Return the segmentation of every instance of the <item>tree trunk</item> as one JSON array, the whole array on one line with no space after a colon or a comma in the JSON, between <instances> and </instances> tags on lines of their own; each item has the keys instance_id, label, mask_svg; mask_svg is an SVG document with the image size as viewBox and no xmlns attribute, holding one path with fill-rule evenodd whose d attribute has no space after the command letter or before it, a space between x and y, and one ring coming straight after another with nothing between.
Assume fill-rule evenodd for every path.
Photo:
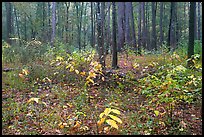
<instances>
[{"instance_id":1,"label":"tree trunk","mask_svg":"<svg viewBox=\"0 0 204 137\"><path fill-rule=\"evenodd\" d=\"M107 37L106 41L107 41L106 47L106 51L105 51L107 55L108 53L108 51L111 46L111 36L110 23L110 10L111 2L108 2L108 9L107 22L107 33L106 37L107 35L106 39Z\"/></svg>"},{"instance_id":2,"label":"tree trunk","mask_svg":"<svg viewBox=\"0 0 204 137\"><path fill-rule=\"evenodd\" d=\"M194 36L195 38L193 39L197 40L197 16L196 11L196 7L195 5L195 10L194 15L195 13L194 17L195 15L194 20L194 25L195 23L194 28Z\"/></svg>"},{"instance_id":3,"label":"tree trunk","mask_svg":"<svg viewBox=\"0 0 204 137\"><path fill-rule=\"evenodd\" d=\"M98 39L98 45L99 57L100 65L101 63L103 70L105 67L104 53L103 48L104 44L103 41L104 37L103 36L103 27L102 22L104 21L102 21L104 18L104 13L100 12L103 11L104 11L104 4L106 3L102 2L101 4L103 5L101 9L100 2L97 2L97 23Z\"/></svg>"},{"instance_id":4,"label":"tree trunk","mask_svg":"<svg viewBox=\"0 0 204 137\"><path fill-rule=\"evenodd\" d=\"M131 2L125 2L125 44L127 44L128 48L131 44L130 31L129 15L130 17L130 10L129 3Z\"/></svg>"},{"instance_id":5,"label":"tree trunk","mask_svg":"<svg viewBox=\"0 0 204 137\"><path fill-rule=\"evenodd\" d=\"M56 2L52 2L52 32L51 43L51 47L54 47L55 34L56 26L56 8L55 10L56 6Z\"/></svg>"},{"instance_id":6,"label":"tree trunk","mask_svg":"<svg viewBox=\"0 0 204 137\"><path fill-rule=\"evenodd\" d=\"M195 24L195 18L196 6L196 2L190 2L190 12L189 17L190 15L189 22L189 37L188 52L188 59L190 59L193 54L194 56L194 36L195 32L194 34ZM192 60L189 60L187 63L187 67L189 67L189 68L193 66L194 65Z\"/></svg>"},{"instance_id":7,"label":"tree trunk","mask_svg":"<svg viewBox=\"0 0 204 137\"><path fill-rule=\"evenodd\" d=\"M94 27L93 14L93 2L91 2L91 45L93 49L95 47L94 42Z\"/></svg>"},{"instance_id":8,"label":"tree trunk","mask_svg":"<svg viewBox=\"0 0 204 137\"><path fill-rule=\"evenodd\" d=\"M163 33L163 2L160 2L160 44L159 44L161 48L163 41L163 36L164 38Z\"/></svg>"},{"instance_id":9,"label":"tree trunk","mask_svg":"<svg viewBox=\"0 0 204 137\"><path fill-rule=\"evenodd\" d=\"M20 45L21 43L21 39L20 34L19 23L17 15L16 8L14 8L14 12L16 23L17 30L17 34L19 39Z\"/></svg>"},{"instance_id":10,"label":"tree trunk","mask_svg":"<svg viewBox=\"0 0 204 137\"><path fill-rule=\"evenodd\" d=\"M123 2L118 2L117 6L118 4L118 11L117 9L118 15L118 51L120 52L122 50L125 40L125 33L124 29L125 29L124 25L124 21L125 7L125 3Z\"/></svg>"},{"instance_id":11,"label":"tree trunk","mask_svg":"<svg viewBox=\"0 0 204 137\"><path fill-rule=\"evenodd\" d=\"M116 7L115 2L112 2L112 22L113 28L112 26L113 31L112 29L113 33L113 36L112 34L113 38L112 40L113 44L113 49L112 64L112 68L118 68L117 64L118 60L117 56L117 52L116 37Z\"/></svg>"},{"instance_id":12,"label":"tree trunk","mask_svg":"<svg viewBox=\"0 0 204 137\"><path fill-rule=\"evenodd\" d=\"M138 54L141 55L141 2L139 2L138 7L138 14L139 12L138 19Z\"/></svg>"},{"instance_id":13,"label":"tree trunk","mask_svg":"<svg viewBox=\"0 0 204 137\"><path fill-rule=\"evenodd\" d=\"M130 9L130 16L131 24L132 38L132 43L130 44L132 44L134 49L137 50L136 38L135 31L134 17L133 13L133 9L132 2L130 2L130 7L129 5Z\"/></svg>"},{"instance_id":14,"label":"tree trunk","mask_svg":"<svg viewBox=\"0 0 204 137\"><path fill-rule=\"evenodd\" d=\"M156 39L157 41L156 36L156 13L155 2L152 2L152 43L151 41L152 45L152 49L154 50L157 50L156 43Z\"/></svg>"},{"instance_id":15,"label":"tree trunk","mask_svg":"<svg viewBox=\"0 0 204 137\"><path fill-rule=\"evenodd\" d=\"M176 44L175 31L175 13L176 15L175 10L175 6L176 2L171 2L170 18L169 28L168 37L167 43L169 52L171 49L171 48L175 49L176 48Z\"/></svg>"},{"instance_id":16,"label":"tree trunk","mask_svg":"<svg viewBox=\"0 0 204 137\"><path fill-rule=\"evenodd\" d=\"M142 16L142 25L143 23L142 28L142 45L144 49L148 48L146 46L146 30L145 17L145 2L141 2L142 6L141 8L143 8L141 10L142 14L141 12Z\"/></svg>"},{"instance_id":17,"label":"tree trunk","mask_svg":"<svg viewBox=\"0 0 204 137\"><path fill-rule=\"evenodd\" d=\"M12 43L11 44L11 39L9 38L11 38L13 26L12 25L12 11L11 2L5 2L6 8L6 12L7 26L7 34L6 32L7 41L6 39L7 43L11 45Z\"/></svg>"},{"instance_id":18,"label":"tree trunk","mask_svg":"<svg viewBox=\"0 0 204 137\"><path fill-rule=\"evenodd\" d=\"M201 30L201 24L200 19L201 21L200 8L200 2L198 2L198 9L197 7L198 11L198 28L197 26L198 30L198 33L197 37L198 35L198 40L201 40L202 36L201 38L201 32L202 28Z\"/></svg>"},{"instance_id":19,"label":"tree trunk","mask_svg":"<svg viewBox=\"0 0 204 137\"><path fill-rule=\"evenodd\" d=\"M69 37L68 33L69 27L69 12L70 2L66 3L68 2L65 2L66 8L66 18L67 16L66 20L66 24L65 28L66 32L66 40L65 40L67 44L69 41Z\"/></svg>"}]
</instances>

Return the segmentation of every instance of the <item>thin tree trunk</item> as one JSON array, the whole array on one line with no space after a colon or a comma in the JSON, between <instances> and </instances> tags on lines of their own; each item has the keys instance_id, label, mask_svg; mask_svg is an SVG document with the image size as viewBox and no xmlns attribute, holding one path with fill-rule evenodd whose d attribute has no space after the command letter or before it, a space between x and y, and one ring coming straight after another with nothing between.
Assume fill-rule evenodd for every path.
<instances>
[{"instance_id":1,"label":"thin tree trunk","mask_svg":"<svg viewBox=\"0 0 204 137\"><path fill-rule=\"evenodd\" d=\"M194 30L194 36L196 41L197 39L197 16L196 11L196 7L195 5L195 10L194 15L195 13L194 17L195 15L194 20L194 25L195 23Z\"/></svg>"},{"instance_id":2,"label":"thin tree trunk","mask_svg":"<svg viewBox=\"0 0 204 137\"><path fill-rule=\"evenodd\" d=\"M143 23L142 28L142 45L144 48L145 50L146 48L146 32L145 19L145 2L141 2L142 6L141 9L142 7L141 11L142 11L141 15L142 13L142 25Z\"/></svg>"},{"instance_id":3,"label":"thin tree trunk","mask_svg":"<svg viewBox=\"0 0 204 137\"><path fill-rule=\"evenodd\" d=\"M106 42L107 40L106 49L106 54L108 54L108 51L111 46L111 37L110 24L110 10L111 2L108 2L108 9L107 22L107 35L106 39L107 37Z\"/></svg>"},{"instance_id":4,"label":"thin tree trunk","mask_svg":"<svg viewBox=\"0 0 204 137\"><path fill-rule=\"evenodd\" d=\"M195 24L195 18L196 6L196 2L190 2L190 12L189 17L190 15L189 22L189 37L188 52L188 57L189 59L193 56L191 55L194 55L194 41L195 37L194 36L195 32L194 34ZM187 63L187 67L192 67L194 65L192 60L189 60Z\"/></svg>"},{"instance_id":5,"label":"thin tree trunk","mask_svg":"<svg viewBox=\"0 0 204 137\"><path fill-rule=\"evenodd\" d=\"M163 40L163 36L164 38L163 33L163 2L160 2L160 47L162 46Z\"/></svg>"},{"instance_id":6,"label":"thin tree trunk","mask_svg":"<svg viewBox=\"0 0 204 137\"><path fill-rule=\"evenodd\" d=\"M125 3L123 2L119 2L117 3L118 7L118 11L117 9L118 17L118 51L120 52L122 50L125 40L125 30L124 32L125 27L124 24L125 26L124 21L125 7Z\"/></svg>"},{"instance_id":7,"label":"thin tree trunk","mask_svg":"<svg viewBox=\"0 0 204 137\"><path fill-rule=\"evenodd\" d=\"M21 46L21 40L19 27L19 23L17 15L16 8L14 8L14 13L16 22L17 32L17 33L19 40L20 43L19 43Z\"/></svg>"},{"instance_id":8,"label":"thin tree trunk","mask_svg":"<svg viewBox=\"0 0 204 137\"><path fill-rule=\"evenodd\" d=\"M68 2L65 2L66 8L66 18L67 16L66 21L66 28L65 26L66 34L66 40L65 40L67 44L69 41L69 37L68 33L69 27L69 12L70 2L66 3Z\"/></svg>"},{"instance_id":9,"label":"thin tree trunk","mask_svg":"<svg viewBox=\"0 0 204 137\"><path fill-rule=\"evenodd\" d=\"M94 25L93 21L94 23L93 18L93 2L91 2L91 45L93 49L95 45L94 44L94 30L93 27L94 29Z\"/></svg>"},{"instance_id":10,"label":"thin tree trunk","mask_svg":"<svg viewBox=\"0 0 204 137\"><path fill-rule=\"evenodd\" d=\"M200 8L200 2L198 2L198 9L197 7L198 11L198 28L197 26L198 30L198 40L201 40L201 24L200 19L201 21Z\"/></svg>"},{"instance_id":11,"label":"thin tree trunk","mask_svg":"<svg viewBox=\"0 0 204 137\"><path fill-rule=\"evenodd\" d=\"M151 41L152 45L152 48L155 50L157 50L156 43L156 11L155 2L152 2L152 43Z\"/></svg>"},{"instance_id":12,"label":"thin tree trunk","mask_svg":"<svg viewBox=\"0 0 204 137\"><path fill-rule=\"evenodd\" d=\"M139 12L138 19L138 54L141 55L141 2L139 2L138 7L138 14Z\"/></svg>"},{"instance_id":13,"label":"thin tree trunk","mask_svg":"<svg viewBox=\"0 0 204 137\"><path fill-rule=\"evenodd\" d=\"M51 47L54 47L55 34L56 26L56 2L52 2L52 7L53 5L52 10L52 32L51 43Z\"/></svg>"},{"instance_id":14,"label":"thin tree trunk","mask_svg":"<svg viewBox=\"0 0 204 137\"><path fill-rule=\"evenodd\" d=\"M130 31L129 15L130 17L130 10L129 3L131 2L125 2L125 42L128 46L128 48L131 44Z\"/></svg>"},{"instance_id":15,"label":"thin tree trunk","mask_svg":"<svg viewBox=\"0 0 204 137\"><path fill-rule=\"evenodd\" d=\"M112 34L113 38L113 49L112 64L112 68L118 68L117 64L118 60L117 56L117 52L116 37L116 7L115 2L112 2L112 22L113 28L112 26L113 31L112 29L113 33L113 36Z\"/></svg>"},{"instance_id":16,"label":"thin tree trunk","mask_svg":"<svg viewBox=\"0 0 204 137\"><path fill-rule=\"evenodd\" d=\"M133 40L132 44L134 49L137 50L136 41L135 28L134 20L133 9L132 2L130 2L130 17L131 23L132 37L132 42Z\"/></svg>"},{"instance_id":17,"label":"thin tree trunk","mask_svg":"<svg viewBox=\"0 0 204 137\"><path fill-rule=\"evenodd\" d=\"M12 11L11 2L5 2L6 9L6 13L7 25L7 35L6 33L7 40L6 40L8 44L12 45L10 44L13 44L11 42L11 38L10 40L12 33Z\"/></svg>"}]
</instances>

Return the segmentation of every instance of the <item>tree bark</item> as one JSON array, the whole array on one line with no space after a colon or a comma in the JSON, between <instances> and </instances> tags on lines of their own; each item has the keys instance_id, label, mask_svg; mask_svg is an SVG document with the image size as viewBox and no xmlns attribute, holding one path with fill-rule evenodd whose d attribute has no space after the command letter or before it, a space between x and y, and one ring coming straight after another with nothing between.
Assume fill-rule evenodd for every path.
<instances>
[{"instance_id":1,"label":"tree bark","mask_svg":"<svg viewBox=\"0 0 204 137\"><path fill-rule=\"evenodd\" d=\"M113 35L113 41L112 39L113 43L113 49L112 64L112 68L118 68L117 64L118 60L117 56L117 52L116 37L116 7L115 2L112 2L112 22L113 28L112 26L113 31L112 29L113 33L112 37Z\"/></svg>"},{"instance_id":2,"label":"tree bark","mask_svg":"<svg viewBox=\"0 0 204 137\"><path fill-rule=\"evenodd\" d=\"M12 11L11 2L5 2L6 9L6 13L7 25L7 31L6 35L7 39L6 38L7 43L11 45L12 43L11 44L11 39L9 38L11 38L13 26L12 25Z\"/></svg>"},{"instance_id":3,"label":"tree bark","mask_svg":"<svg viewBox=\"0 0 204 137\"><path fill-rule=\"evenodd\" d=\"M194 34L195 24L195 14L196 6L196 2L190 2L190 12L189 17L190 15L189 22L189 37L188 52L188 59L189 59L193 56L191 55L194 55L194 36L195 32ZM187 67L189 67L189 68L193 66L194 65L192 60L190 60L187 62Z\"/></svg>"},{"instance_id":4,"label":"tree bark","mask_svg":"<svg viewBox=\"0 0 204 137\"><path fill-rule=\"evenodd\" d=\"M157 50L156 43L156 39L157 41L156 36L156 11L155 2L152 2L152 43L151 41L153 50Z\"/></svg>"},{"instance_id":5,"label":"tree bark","mask_svg":"<svg viewBox=\"0 0 204 137\"><path fill-rule=\"evenodd\" d=\"M198 2L198 9L197 7L198 11L198 28L197 26L198 30L198 40L201 40L202 36L201 38L201 32L202 28L201 30L201 24L200 20L201 20L200 7L200 2Z\"/></svg>"},{"instance_id":6,"label":"tree bark","mask_svg":"<svg viewBox=\"0 0 204 137\"><path fill-rule=\"evenodd\" d=\"M138 14L139 12L138 19L138 54L141 55L141 2L139 2L138 7Z\"/></svg>"},{"instance_id":7,"label":"tree bark","mask_svg":"<svg viewBox=\"0 0 204 137\"><path fill-rule=\"evenodd\" d=\"M167 43L169 52L171 49L171 48L175 49L176 48L176 44L175 31L175 13L176 15L175 10L175 6L176 2L171 2L170 17L169 29L168 34L168 38Z\"/></svg>"},{"instance_id":8,"label":"tree bark","mask_svg":"<svg viewBox=\"0 0 204 137\"><path fill-rule=\"evenodd\" d=\"M104 52L103 48L104 50L104 45L103 38L104 40L103 33L103 27L102 23L103 21L101 20L104 20L104 13L101 12L104 12L104 5L105 3L103 2L99 3L101 2L97 2L97 25L98 37L98 41L99 55L99 59L101 66L102 64L102 69L106 68L105 67ZM102 6L99 5L101 4Z\"/></svg>"},{"instance_id":9,"label":"tree bark","mask_svg":"<svg viewBox=\"0 0 204 137\"><path fill-rule=\"evenodd\" d=\"M123 2L119 2L117 3L118 9L117 11L118 15L118 51L120 52L122 50L125 40L125 30L124 32L125 27L124 24L125 26L124 22L125 8L125 3Z\"/></svg>"},{"instance_id":10,"label":"tree bark","mask_svg":"<svg viewBox=\"0 0 204 137\"><path fill-rule=\"evenodd\" d=\"M133 10L132 2L128 3L131 5L129 5L130 9L130 13L131 27L132 36L132 40L131 44L132 44L134 49L137 50L136 40L135 29L134 19Z\"/></svg>"},{"instance_id":11,"label":"tree bark","mask_svg":"<svg viewBox=\"0 0 204 137\"><path fill-rule=\"evenodd\" d=\"M164 38L163 33L163 2L160 2L160 44L159 44L161 48L163 41L163 36Z\"/></svg>"},{"instance_id":12,"label":"tree bark","mask_svg":"<svg viewBox=\"0 0 204 137\"><path fill-rule=\"evenodd\" d=\"M130 24L129 20L130 14L130 10L129 3L131 2L125 2L125 44L127 44L128 48L131 44L130 31Z\"/></svg>"},{"instance_id":13,"label":"tree bark","mask_svg":"<svg viewBox=\"0 0 204 137\"><path fill-rule=\"evenodd\" d=\"M52 32L51 43L51 47L54 47L55 37L56 23L56 2L52 2Z\"/></svg>"},{"instance_id":14,"label":"tree bark","mask_svg":"<svg viewBox=\"0 0 204 137\"><path fill-rule=\"evenodd\" d=\"M146 42L146 37L147 39L146 34L146 30L145 17L145 2L141 2L141 7L142 5L141 9L142 8L141 10L142 14L141 12L142 20L142 25L143 23L142 28L142 42L141 40L143 48L146 49L147 48L146 45L147 47Z\"/></svg>"},{"instance_id":15,"label":"tree bark","mask_svg":"<svg viewBox=\"0 0 204 137\"><path fill-rule=\"evenodd\" d=\"M91 45L93 49L95 47L94 40L94 27L93 14L93 2L91 2Z\"/></svg>"}]
</instances>

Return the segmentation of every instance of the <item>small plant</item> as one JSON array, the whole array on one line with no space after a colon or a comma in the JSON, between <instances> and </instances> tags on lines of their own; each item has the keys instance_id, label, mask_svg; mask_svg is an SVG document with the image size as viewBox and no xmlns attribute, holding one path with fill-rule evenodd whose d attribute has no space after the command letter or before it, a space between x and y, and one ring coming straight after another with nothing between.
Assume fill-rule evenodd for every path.
<instances>
[{"instance_id":1,"label":"small plant","mask_svg":"<svg viewBox=\"0 0 204 137\"><path fill-rule=\"evenodd\" d=\"M105 112L103 112L99 115L100 119L97 123L99 133L101 133L103 128L102 124L103 125L105 121L108 125L112 126L110 128L106 126L105 128L104 126L104 131L108 131L112 128L118 129L118 126L116 122L121 123L122 123L122 120L116 116L115 116L109 113L112 113L110 112L120 115L120 111L116 109L108 108L107 108L103 111Z\"/></svg>"}]
</instances>

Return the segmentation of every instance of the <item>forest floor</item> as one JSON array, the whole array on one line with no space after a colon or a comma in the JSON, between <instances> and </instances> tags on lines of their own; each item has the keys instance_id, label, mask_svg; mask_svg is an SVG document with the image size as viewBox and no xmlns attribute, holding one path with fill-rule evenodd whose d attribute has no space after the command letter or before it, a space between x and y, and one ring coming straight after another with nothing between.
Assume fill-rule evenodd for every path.
<instances>
[{"instance_id":1,"label":"forest floor","mask_svg":"<svg viewBox=\"0 0 204 137\"><path fill-rule=\"evenodd\" d=\"M26 81L21 81L18 75L20 71L2 72L2 134L7 135L17 135L44 134L42 135L55 134L109 134L132 135L157 135L161 134L166 135L175 135L179 134L184 135L202 135L202 98L201 94L202 86L202 72L187 71L185 74L171 74L172 78L165 79L170 71L183 62L181 59L171 60L169 56L165 57L160 55L153 55L137 56L133 55L119 54L118 63L119 69L115 70L111 69L111 56L106 56L106 62L107 72L104 76L104 80L99 80L95 79L93 85L87 86L82 82L85 78L74 77L74 82L70 81L59 81L48 85L46 81L36 84L40 85L34 90L30 86L26 86ZM123 123L117 122L118 129L112 127L104 122L98 123L100 114L107 108L112 108L121 112L116 115ZM3 68L13 67L10 64L4 64ZM171 62L178 64L166 67L165 66ZM11 79L15 77L19 79L13 83ZM46 65L39 61L39 65ZM197 92L200 93L198 97Z\"/></svg>"}]
</instances>

